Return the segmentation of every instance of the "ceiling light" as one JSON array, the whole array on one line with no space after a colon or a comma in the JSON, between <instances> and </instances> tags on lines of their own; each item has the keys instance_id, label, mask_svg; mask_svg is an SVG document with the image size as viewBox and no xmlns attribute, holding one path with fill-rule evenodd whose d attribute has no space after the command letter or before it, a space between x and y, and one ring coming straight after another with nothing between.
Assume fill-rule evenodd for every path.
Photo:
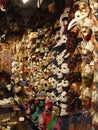
<instances>
[{"instance_id":1,"label":"ceiling light","mask_svg":"<svg viewBox=\"0 0 98 130\"><path fill-rule=\"evenodd\" d=\"M22 0L24 4L28 2L30 0Z\"/></svg>"}]
</instances>

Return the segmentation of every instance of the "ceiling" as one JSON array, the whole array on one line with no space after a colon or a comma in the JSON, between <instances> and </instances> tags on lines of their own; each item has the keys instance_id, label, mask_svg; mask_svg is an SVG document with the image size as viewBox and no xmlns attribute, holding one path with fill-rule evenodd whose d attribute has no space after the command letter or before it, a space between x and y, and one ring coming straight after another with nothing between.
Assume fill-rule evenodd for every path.
<instances>
[{"instance_id":1,"label":"ceiling","mask_svg":"<svg viewBox=\"0 0 98 130\"><path fill-rule=\"evenodd\" d=\"M51 2L53 0L44 0L43 1L39 8L37 6L37 2L38 0L30 0L30 1L26 3L28 4L23 4L22 0L0 0L0 5L2 5L2 2L4 6L6 11L4 11L0 10L0 34L1 36L3 30L3 33L7 31L12 32L18 30L23 30L27 28L32 28L32 29L37 26L48 20L56 17L61 13L65 3L65 0L54 0L55 4L55 8L54 12L50 12L48 8L48 6ZM40 0L41 1L43 0Z\"/></svg>"}]
</instances>

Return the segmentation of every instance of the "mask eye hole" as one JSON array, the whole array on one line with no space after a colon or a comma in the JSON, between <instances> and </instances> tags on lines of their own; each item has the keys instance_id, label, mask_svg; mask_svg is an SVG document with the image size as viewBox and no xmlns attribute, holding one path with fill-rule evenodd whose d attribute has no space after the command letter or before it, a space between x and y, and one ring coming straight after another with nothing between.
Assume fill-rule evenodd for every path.
<instances>
[{"instance_id":1,"label":"mask eye hole","mask_svg":"<svg viewBox=\"0 0 98 130\"><path fill-rule=\"evenodd\" d=\"M85 33L86 33L86 29L85 31L82 32Z\"/></svg>"},{"instance_id":2,"label":"mask eye hole","mask_svg":"<svg viewBox=\"0 0 98 130\"><path fill-rule=\"evenodd\" d=\"M77 15L77 18L81 17L79 16L81 15Z\"/></svg>"},{"instance_id":3,"label":"mask eye hole","mask_svg":"<svg viewBox=\"0 0 98 130\"><path fill-rule=\"evenodd\" d=\"M86 30L84 30L80 33L83 34L87 33L86 32Z\"/></svg>"},{"instance_id":4,"label":"mask eye hole","mask_svg":"<svg viewBox=\"0 0 98 130\"><path fill-rule=\"evenodd\" d=\"M88 56L88 54L83 54L84 57Z\"/></svg>"}]
</instances>

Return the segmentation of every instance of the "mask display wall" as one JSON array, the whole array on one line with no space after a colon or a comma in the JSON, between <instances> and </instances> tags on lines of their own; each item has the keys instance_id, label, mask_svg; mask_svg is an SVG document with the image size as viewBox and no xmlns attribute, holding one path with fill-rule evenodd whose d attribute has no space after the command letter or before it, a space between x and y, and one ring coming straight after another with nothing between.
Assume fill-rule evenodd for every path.
<instances>
[{"instance_id":1,"label":"mask display wall","mask_svg":"<svg viewBox=\"0 0 98 130\"><path fill-rule=\"evenodd\" d=\"M17 39L13 41L12 50L12 73L14 76L14 83L16 87L24 86L26 95L29 97L28 105L24 107L29 109L31 109L31 105L29 102L31 98L44 99L45 101L45 108L43 111L40 106L41 101L36 108L35 113L28 112L35 122L39 120L39 124L41 128L45 129L47 128L48 130L52 128L53 123L54 121L56 125L57 117L68 116L72 112L76 113L81 110L81 114L80 118L83 124L82 130L85 126L89 130L89 126L90 128L93 122L94 129L98 125L98 121L96 124L95 119L97 120L98 108L96 107L98 104L97 98L98 96L98 66L97 68L98 62L98 48L97 37L98 23L97 19L96 12L98 8L98 4L97 0L93 0L88 3L84 1L75 0L72 8L67 6L64 10L59 19L55 21L53 27L50 22L40 28L37 28L36 31L30 31L28 30L26 34L24 34L21 40ZM47 113L50 118L48 124L45 121L45 128L44 128L43 123L45 120ZM78 121L78 117L76 118L73 113L73 122L75 125ZM35 90L33 94L31 89L26 89L31 87ZM53 111L53 119L49 112ZM42 111L41 116L40 116L39 110L40 108ZM35 104L32 103L33 105L38 104L35 101ZM37 117L34 116L37 112ZM57 112L53 109L56 108ZM91 111L93 107L93 113ZM57 123L60 121L59 119ZM67 129L68 123L66 127Z\"/></svg>"}]
</instances>

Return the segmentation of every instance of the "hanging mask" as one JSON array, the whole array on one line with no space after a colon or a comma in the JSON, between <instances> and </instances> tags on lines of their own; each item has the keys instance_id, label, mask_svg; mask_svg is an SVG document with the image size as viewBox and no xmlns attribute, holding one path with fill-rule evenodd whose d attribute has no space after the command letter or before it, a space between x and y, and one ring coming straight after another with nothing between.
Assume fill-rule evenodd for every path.
<instances>
[{"instance_id":1,"label":"hanging mask","mask_svg":"<svg viewBox=\"0 0 98 130\"><path fill-rule=\"evenodd\" d=\"M55 117L59 115L59 108L58 107L53 105L52 110L52 116Z\"/></svg>"},{"instance_id":2,"label":"hanging mask","mask_svg":"<svg viewBox=\"0 0 98 130\"><path fill-rule=\"evenodd\" d=\"M98 7L95 11L94 15L97 21L98 21Z\"/></svg>"},{"instance_id":3,"label":"hanging mask","mask_svg":"<svg viewBox=\"0 0 98 130\"><path fill-rule=\"evenodd\" d=\"M57 71L57 66L54 64L52 64L52 71L55 75Z\"/></svg>"},{"instance_id":4,"label":"hanging mask","mask_svg":"<svg viewBox=\"0 0 98 130\"><path fill-rule=\"evenodd\" d=\"M91 106L91 98L92 94L91 90L87 87L83 87L81 91L80 99L82 100L82 104L83 108L90 108Z\"/></svg>"},{"instance_id":5,"label":"hanging mask","mask_svg":"<svg viewBox=\"0 0 98 130\"><path fill-rule=\"evenodd\" d=\"M67 63L63 63L61 66L61 72L64 74L68 74L69 72L69 68Z\"/></svg>"},{"instance_id":6,"label":"hanging mask","mask_svg":"<svg viewBox=\"0 0 98 130\"><path fill-rule=\"evenodd\" d=\"M63 88L61 83L59 83L56 88L58 92L59 93L63 92Z\"/></svg>"},{"instance_id":7,"label":"hanging mask","mask_svg":"<svg viewBox=\"0 0 98 130\"><path fill-rule=\"evenodd\" d=\"M50 77L49 79L49 83L55 88L57 86L58 82L54 77Z\"/></svg>"},{"instance_id":8,"label":"hanging mask","mask_svg":"<svg viewBox=\"0 0 98 130\"><path fill-rule=\"evenodd\" d=\"M63 73L62 73L60 68L57 68L57 78L59 79L63 78Z\"/></svg>"},{"instance_id":9,"label":"hanging mask","mask_svg":"<svg viewBox=\"0 0 98 130\"><path fill-rule=\"evenodd\" d=\"M90 108L91 106L91 98L90 97L82 96L82 100L81 98L82 102L82 107L85 108Z\"/></svg>"},{"instance_id":10,"label":"hanging mask","mask_svg":"<svg viewBox=\"0 0 98 130\"><path fill-rule=\"evenodd\" d=\"M84 67L83 65L82 76L88 76L93 74L93 70L91 65L90 64L86 64Z\"/></svg>"},{"instance_id":11,"label":"hanging mask","mask_svg":"<svg viewBox=\"0 0 98 130\"><path fill-rule=\"evenodd\" d=\"M83 26L81 30L81 35L82 33L83 38L85 41L89 41L91 39L92 31L90 30L91 29L86 26Z\"/></svg>"},{"instance_id":12,"label":"hanging mask","mask_svg":"<svg viewBox=\"0 0 98 130\"><path fill-rule=\"evenodd\" d=\"M64 61L64 57L63 59L62 55L57 55L56 60L58 65L61 65Z\"/></svg>"},{"instance_id":13,"label":"hanging mask","mask_svg":"<svg viewBox=\"0 0 98 130\"><path fill-rule=\"evenodd\" d=\"M56 94L53 92L51 94L51 99L52 103L56 102L57 100Z\"/></svg>"},{"instance_id":14,"label":"hanging mask","mask_svg":"<svg viewBox=\"0 0 98 130\"><path fill-rule=\"evenodd\" d=\"M60 96L59 99L61 102L67 102L67 95L66 97L67 93L64 91L63 91Z\"/></svg>"},{"instance_id":15,"label":"hanging mask","mask_svg":"<svg viewBox=\"0 0 98 130\"><path fill-rule=\"evenodd\" d=\"M79 4L79 8L78 9L75 13L74 19L70 22L68 26L68 30L69 30L75 26L81 23L80 22L80 21L86 18L89 14L90 10L88 4L85 2L80 2Z\"/></svg>"},{"instance_id":16,"label":"hanging mask","mask_svg":"<svg viewBox=\"0 0 98 130\"><path fill-rule=\"evenodd\" d=\"M84 64L88 64L92 61L93 57L92 53L88 50L86 49L82 49L82 60L86 63Z\"/></svg>"},{"instance_id":17,"label":"hanging mask","mask_svg":"<svg viewBox=\"0 0 98 130\"><path fill-rule=\"evenodd\" d=\"M87 75L89 76L82 76L82 78L83 82L86 87L90 87L90 85L91 85L93 80L93 76L91 75Z\"/></svg>"},{"instance_id":18,"label":"hanging mask","mask_svg":"<svg viewBox=\"0 0 98 130\"><path fill-rule=\"evenodd\" d=\"M68 106L66 104L62 103L60 105L61 109L60 110L60 116L64 116L68 114L67 109Z\"/></svg>"}]
</instances>

